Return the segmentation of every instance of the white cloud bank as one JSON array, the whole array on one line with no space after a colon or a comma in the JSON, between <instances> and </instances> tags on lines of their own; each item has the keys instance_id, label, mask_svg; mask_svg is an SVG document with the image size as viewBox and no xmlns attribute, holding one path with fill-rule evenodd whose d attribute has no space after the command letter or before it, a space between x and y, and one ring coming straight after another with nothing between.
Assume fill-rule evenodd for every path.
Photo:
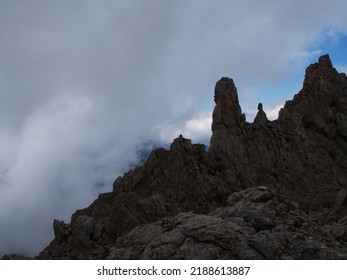
<instances>
[{"instance_id":1,"label":"white cloud bank","mask_svg":"<svg viewBox=\"0 0 347 280\"><path fill-rule=\"evenodd\" d=\"M186 0L170 1L151 0L147 1L109 0L60 1L35 0L31 1L0 1L0 248L0 255L9 252L36 254L52 239L52 220L58 218L67 221L74 210L89 205L99 191L109 191L113 180L136 160L135 147L146 138L161 138L169 142L180 133L197 141L209 141L211 117L207 112L212 112L214 83L222 76L232 77L237 85L242 107L256 108L258 101L245 94L247 86L255 87L260 83L278 81L299 71L315 56L315 45L330 36L326 29L347 33L346 0L328 1L223 1Z\"/></svg>"},{"instance_id":2,"label":"white cloud bank","mask_svg":"<svg viewBox=\"0 0 347 280\"><path fill-rule=\"evenodd\" d=\"M281 108L283 108L284 105L279 105L274 108L266 111L265 111L267 115L267 118L270 120L274 120L278 118L278 115Z\"/></svg>"},{"instance_id":3,"label":"white cloud bank","mask_svg":"<svg viewBox=\"0 0 347 280\"><path fill-rule=\"evenodd\" d=\"M211 112L203 112L192 118L187 120L181 124L177 123L168 123L160 125L156 128L160 131L159 132L160 139L165 142L170 142L179 135L182 134L186 138L192 139L193 142L197 143L201 143L208 144L210 138L212 134L211 132L212 114Z\"/></svg>"}]
</instances>

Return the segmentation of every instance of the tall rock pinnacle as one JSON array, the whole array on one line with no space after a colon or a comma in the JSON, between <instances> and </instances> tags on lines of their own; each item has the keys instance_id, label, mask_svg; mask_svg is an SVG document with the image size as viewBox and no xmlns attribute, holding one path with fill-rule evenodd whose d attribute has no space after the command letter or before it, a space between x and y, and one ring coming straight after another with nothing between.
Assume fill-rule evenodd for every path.
<instances>
[{"instance_id":1,"label":"tall rock pinnacle","mask_svg":"<svg viewBox=\"0 0 347 280\"><path fill-rule=\"evenodd\" d=\"M216 83L215 90L214 100L216 104L213 113L212 131L214 132L220 130L227 129L240 126L242 118L241 111L241 107L240 107L236 88L233 80L229 78L223 77Z\"/></svg>"},{"instance_id":2,"label":"tall rock pinnacle","mask_svg":"<svg viewBox=\"0 0 347 280\"><path fill-rule=\"evenodd\" d=\"M258 112L254 120L254 123L263 124L267 123L268 120L266 114L263 110L263 106L262 103L259 103L258 106Z\"/></svg>"}]
</instances>

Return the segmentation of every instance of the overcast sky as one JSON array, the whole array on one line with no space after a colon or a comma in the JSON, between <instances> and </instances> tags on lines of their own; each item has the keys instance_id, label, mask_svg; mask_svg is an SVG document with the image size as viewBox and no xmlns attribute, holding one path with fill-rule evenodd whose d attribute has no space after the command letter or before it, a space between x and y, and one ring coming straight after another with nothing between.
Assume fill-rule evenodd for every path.
<instances>
[{"instance_id":1,"label":"overcast sky","mask_svg":"<svg viewBox=\"0 0 347 280\"><path fill-rule=\"evenodd\" d=\"M52 1L0 0L0 254L14 252L32 255L43 249L53 238L52 222L54 218L70 221L70 216L75 210L88 206L100 192L111 191L112 181L136 161L136 148L141 142L151 139L170 143L180 132L197 142L208 143L210 136L211 114L213 109L213 92L215 83L222 75L234 78L243 110L247 113L248 121L252 121L258 102L262 102L269 116L273 118L284 101L291 98L301 87L305 67L330 50L333 63L342 70L346 69L347 2L343 0L269 0L265 1L181 0L131 0L66 0Z\"/></svg>"}]
</instances>

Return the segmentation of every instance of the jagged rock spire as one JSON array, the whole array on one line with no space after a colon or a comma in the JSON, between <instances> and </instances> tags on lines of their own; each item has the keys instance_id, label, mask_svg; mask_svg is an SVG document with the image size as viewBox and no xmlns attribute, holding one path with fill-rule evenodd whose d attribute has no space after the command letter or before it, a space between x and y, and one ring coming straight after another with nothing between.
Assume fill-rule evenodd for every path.
<instances>
[{"instance_id":1,"label":"jagged rock spire","mask_svg":"<svg viewBox=\"0 0 347 280\"><path fill-rule=\"evenodd\" d=\"M258 112L254 120L254 123L263 124L267 123L268 120L266 114L263 110L263 106L262 103L259 103L258 106Z\"/></svg>"},{"instance_id":2,"label":"jagged rock spire","mask_svg":"<svg viewBox=\"0 0 347 280\"><path fill-rule=\"evenodd\" d=\"M345 74L339 74L332 64L329 55L324 55L320 57L318 62L310 65L306 70L305 77L303 84L303 88L299 93L295 95L293 100L287 101L284 107L279 114L279 120L285 122L292 121L296 118L293 116L301 116L303 126L321 134L329 138L334 138L336 133L340 131L339 130L336 125L339 119L341 113L346 114L347 112L344 112L343 108L347 102L347 79Z\"/></svg>"},{"instance_id":3,"label":"jagged rock spire","mask_svg":"<svg viewBox=\"0 0 347 280\"><path fill-rule=\"evenodd\" d=\"M212 132L220 130L227 129L235 127L239 127L243 118L242 116L241 109L238 98L237 90L233 81L231 78L223 77L216 83L215 90L214 100L216 104L213 113Z\"/></svg>"}]
</instances>

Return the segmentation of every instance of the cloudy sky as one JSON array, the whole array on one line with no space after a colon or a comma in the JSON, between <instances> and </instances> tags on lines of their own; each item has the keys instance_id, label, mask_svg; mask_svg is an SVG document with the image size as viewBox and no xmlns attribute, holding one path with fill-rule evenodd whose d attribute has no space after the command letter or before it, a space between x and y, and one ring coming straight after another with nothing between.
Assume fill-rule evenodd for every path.
<instances>
[{"instance_id":1,"label":"cloudy sky","mask_svg":"<svg viewBox=\"0 0 347 280\"><path fill-rule=\"evenodd\" d=\"M88 206L100 192L110 191L113 180L136 162L136 146L149 139L169 143L181 133L197 142L209 143L214 84L222 76L232 77L237 85L241 105L249 121L253 121L258 102L262 102L269 117L275 118L279 108L301 88L305 66L316 61L320 55L329 52L335 66L341 71L347 71L347 2L343 0L266 0L262 1L242 0L225 1L221 0L101 0L41 0L0 0L0 254L14 252L35 255L53 239L52 223L54 218L70 221L71 214L77 209Z\"/></svg>"}]
</instances>

